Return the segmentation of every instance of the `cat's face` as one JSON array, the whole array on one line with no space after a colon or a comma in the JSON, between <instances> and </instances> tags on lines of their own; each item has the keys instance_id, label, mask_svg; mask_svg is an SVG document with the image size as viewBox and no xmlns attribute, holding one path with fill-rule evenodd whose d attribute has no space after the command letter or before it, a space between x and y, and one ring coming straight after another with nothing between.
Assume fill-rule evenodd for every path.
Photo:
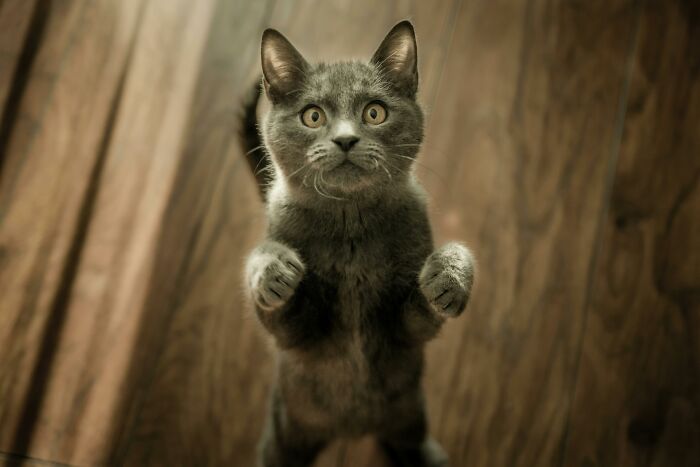
<instances>
[{"instance_id":1,"label":"cat's face","mask_svg":"<svg viewBox=\"0 0 700 467\"><path fill-rule=\"evenodd\" d=\"M410 23L402 22L391 31L369 63L351 62L309 65L282 35L269 29L263 37L262 53L265 89L272 105L263 129L265 143L280 173L290 186L325 198L350 199L358 196L379 195L394 184L404 182L422 141L423 114L415 99L417 82L415 37Z\"/></svg>"}]
</instances>

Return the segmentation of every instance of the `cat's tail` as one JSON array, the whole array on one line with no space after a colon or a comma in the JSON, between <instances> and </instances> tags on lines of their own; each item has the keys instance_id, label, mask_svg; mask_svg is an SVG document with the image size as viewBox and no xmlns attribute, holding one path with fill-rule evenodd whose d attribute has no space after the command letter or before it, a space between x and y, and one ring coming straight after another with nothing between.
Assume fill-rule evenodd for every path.
<instances>
[{"instance_id":1,"label":"cat's tail","mask_svg":"<svg viewBox=\"0 0 700 467\"><path fill-rule=\"evenodd\" d=\"M265 199L268 188L272 177L270 161L266 152L259 133L257 117L257 107L262 91L262 79L261 77L243 98L242 107L242 111L240 116L239 139L240 144L244 152L245 157L256 180L262 198Z\"/></svg>"}]
</instances>

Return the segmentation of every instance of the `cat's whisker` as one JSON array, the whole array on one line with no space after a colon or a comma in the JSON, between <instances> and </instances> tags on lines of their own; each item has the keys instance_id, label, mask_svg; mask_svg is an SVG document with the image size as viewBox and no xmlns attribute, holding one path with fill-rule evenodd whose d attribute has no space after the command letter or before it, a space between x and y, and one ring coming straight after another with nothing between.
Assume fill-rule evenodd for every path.
<instances>
[{"instance_id":1,"label":"cat's whisker","mask_svg":"<svg viewBox=\"0 0 700 467\"><path fill-rule=\"evenodd\" d=\"M305 169L308 168L309 164L307 163L305 164L304 164L299 168L290 174L289 173L288 178L292 178L293 177L300 172Z\"/></svg>"},{"instance_id":2,"label":"cat's whisker","mask_svg":"<svg viewBox=\"0 0 700 467\"><path fill-rule=\"evenodd\" d=\"M392 182L393 178L390 172L387 167L383 164L380 163L379 165L386 173L389 179L390 182L391 180Z\"/></svg>"},{"instance_id":3,"label":"cat's whisker","mask_svg":"<svg viewBox=\"0 0 700 467\"><path fill-rule=\"evenodd\" d=\"M422 148L429 152L434 153L447 158L447 154L443 150L437 149L434 145L424 142L418 143L407 143L392 145L387 145L386 148L399 148L403 147L410 148Z\"/></svg>"},{"instance_id":4,"label":"cat's whisker","mask_svg":"<svg viewBox=\"0 0 700 467\"><path fill-rule=\"evenodd\" d=\"M384 161L383 163L388 167L392 168L394 170L400 174L404 175L408 172L407 171L393 164L392 164L388 161Z\"/></svg>"},{"instance_id":5,"label":"cat's whisker","mask_svg":"<svg viewBox=\"0 0 700 467\"><path fill-rule=\"evenodd\" d=\"M302 180L302 185L306 187L310 187L309 186L307 182L308 176L312 173L307 171Z\"/></svg>"},{"instance_id":6,"label":"cat's whisker","mask_svg":"<svg viewBox=\"0 0 700 467\"><path fill-rule=\"evenodd\" d=\"M321 153L318 154L315 154L311 157L309 157L309 162L311 162L312 163L317 161L325 155Z\"/></svg>"},{"instance_id":7,"label":"cat's whisker","mask_svg":"<svg viewBox=\"0 0 700 467\"><path fill-rule=\"evenodd\" d=\"M265 146L262 144L253 148L244 154L244 156L247 156L256 151L262 149L264 149Z\"/></svg>"},{"instance_id":8,"label":"cat's whisker","mask_svg":"<svg viewBox=\"0 0 700 467\"><path fill-rule=\"evenodd\" d=\"M419 167L424 169L430 172L438 178L444 184L450 186L446 178L438 172L432 168L422 163L415 158L398 154L392 153L393 156L403 158L411 161Z\"/></svg>"},{"instance_id":9,"label":"cat's whisker","mask_svg":"<svg viewBox=\"0 0 700 467\"><path fill-rule=\"evenodd\" d=\"M321 183L321 187L325 189L326 187L325 188L326 183L323 177L323 171L320 171L319 174L320 181ZM340 200L345 200L345 198L343 198L335 197L326 192L326 194L333 199Z\"/></svg>"},{"instance_id":10,"label":"cat's whisker","mask_svg":"<svg viewBox=\"0 0 700 467\"><path fill-rule=\"evenodd\" d=\"M261 174L266 173L267 173L272 177L273 177L275 173L274 168L270 165L262 167L258 170L254 170L254 174L256 177ZM259 166L261 161L260 160L256 166L257 167Z\"/></svg>"},{"instance_id":11,"label":"cat's whisker","mask_svg":"<svg viewBox=\"0 0 700 467\"><path fill-rule=\"evenodd\" d=\"M317 193L322 196L327 198L341 201L345 199L339 198L331 195L324 192L319 188L318 183L319 173L321 178L322 178L322 172L317 172L314 177L314 188Z\"/></svg>"},{"instance_id":12,"label":"cat's whisker","mask_svg":"<svg viewBox=\"0 0 700 467\"><path fill-rule=\"evenodd\" d=\"M268 167L263 167L260 171L260 173L258 170L263 162L268 156L267 154L263 154L263 155L258 161L256 165L253 170L254 175L256 176L263 171L263 169L267 168ZM247 153L246 152L246 156L250 154L250 153L255 150L252 150ZM262 147L262 145L258 147Z\"/></svg>"}]
</instances>

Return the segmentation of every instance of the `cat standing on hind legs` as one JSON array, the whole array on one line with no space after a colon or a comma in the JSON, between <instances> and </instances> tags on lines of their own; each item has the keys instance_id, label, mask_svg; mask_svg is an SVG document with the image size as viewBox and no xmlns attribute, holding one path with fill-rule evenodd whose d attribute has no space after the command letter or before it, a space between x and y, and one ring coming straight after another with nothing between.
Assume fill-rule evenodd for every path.
<instances>
[{"instance_id":1,"label":"cat standing on hind legs","mask_svg":"<svg viewBox=\"0 0 700 467\"><path fill-rule=\"evenodd\" d=\"M266 426L260 445L260 465L266 467L309 466L325 444L335 438L374 434L395 466L448 466L446 453L428 434L421 381L424 344L435 336L445 321L460 314L467 305L473 281L474 265L470 250L455 242L434 250L424 194L411 169L423 137L423 113L416 99L418 83L416 42L413 27L405 20L391 29L369 63L349 62L310 64L278 31L267 29L262 38L263 89L272 105L261 128L265 151L253 149L259 146L254 114L258 96L246 106L242 141L254 165L270 172L270 185L265 187L268 222L266 237L251 253L246 264L246 281L257 316L264 327L274 338L277 348L277 376Z\"/></svg>"}]
</instances>

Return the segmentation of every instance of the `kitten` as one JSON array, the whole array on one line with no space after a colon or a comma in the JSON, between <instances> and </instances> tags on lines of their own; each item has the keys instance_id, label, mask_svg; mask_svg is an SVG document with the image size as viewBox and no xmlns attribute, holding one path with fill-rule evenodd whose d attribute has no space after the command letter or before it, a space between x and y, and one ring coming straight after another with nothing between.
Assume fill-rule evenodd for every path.
<instances>
[{"instance_id":1,"label":"kitten","mask_svg":"<svg viewBox=\"0 0 700 467\"><path fill-rule=\"evenodd\" d=\"M412 25L404 20L390 31L369 63L349 62L309 64L281 33L268 28L262 36L262 87L272 105L262 126L265 153L255 149L259 144L254 120L258 91L245 110L242 140L253 165L270 169L269 186L263 185L269 223L265 239L249 256L246 267L246 281L258 318L279 347L276 384L273 390L267 427L261 441L260 462L264 467L309 466L323 446L335 437L374 434L395 466L447 466L445 451L428 436L421 381L424 343L436 336L445 319L459 315L465 309L473 283L474 265L470 250L455 242L434 251L424 195L411 169L423 137L423 113L416 99L418 83L416 41Z\"/></svg>"}]
</instances>

